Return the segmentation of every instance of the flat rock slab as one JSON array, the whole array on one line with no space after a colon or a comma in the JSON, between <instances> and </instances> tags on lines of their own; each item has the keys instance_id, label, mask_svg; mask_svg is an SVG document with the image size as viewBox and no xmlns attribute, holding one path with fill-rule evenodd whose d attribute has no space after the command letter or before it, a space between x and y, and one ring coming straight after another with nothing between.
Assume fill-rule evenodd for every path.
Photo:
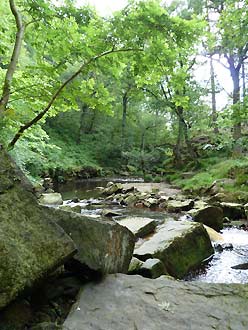
<instances>
[{"instance_id":1,"label":"flat rock slab","mask_svg":"<svg viewBox=\"0 0 248 330\"><path fill-rule=\"evenodd\" d=\"M154 280L143 278L139 276L132 276L117 274L115 275L110 275L102 282L98 284L91 283L83 287L78 299L63 326L63 330L77 330L81 329L94 330L189 330L208 330L212 329L227 330L248 330L248 285L234 284L212 284L196 282L183 282L170 279L164 276Z\"/></svg>"},{"instance_id":2,"label":"flat rock slab","mask_svg":"<svg viewBox=\"0 0 248 330\"><path fill-rule=\"evenodd\" d=\"M32 192L32 187L22 174L13 161L2 148L0 151L0 309L5 306L26 288L30 288L35 283L43 278L50 272L62 264L77 251L73 242L67 234L55 223L50 218L50 209L39 205L36 198Z\"/></svg>"},{"instance_id":3,"label":"flat rock slab","mask_svg":"<svg viewBox=\"0 0 248 330\"><path fill-rule=\"evenodd\" d=\"M118 223L123 226L128 228L135 236L137 238L141 238L153 232L155 232L154 231L156 227L156 221L150 218L134 217L129 217L121 220L117 220Z\"/></svg>"},{"instance_id":4,"label":"flat rock slab","mask_svg":"<svg viewBox=\"0 0 248 330\"><path fill-rule=\"evenodd\" d=\"M158 231L141 245L134 250L134 256L140 260L144 261L150 258L157 258L161 260L169 274L177 278L182 278L190 269L199 265L202 261L210 256L213 252L213 248L209 237L205 229L202 224L195 223L187 221L167 221L163 226L158 229Z\"/></svg>"}]
</instances>

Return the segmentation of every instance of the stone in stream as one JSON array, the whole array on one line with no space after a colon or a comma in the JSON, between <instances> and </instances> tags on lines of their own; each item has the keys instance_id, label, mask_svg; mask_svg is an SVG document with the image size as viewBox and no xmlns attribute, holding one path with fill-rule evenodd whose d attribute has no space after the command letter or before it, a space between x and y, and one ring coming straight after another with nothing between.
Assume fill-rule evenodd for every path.
<instances>
[{"instance_id":1,"label":"stone in stream","mask_svg":"<svg viewBox=\"0 0 248 330\"><path fill-rule=\"evenodd\" d=\"M6 152L2 148L0 151L0 309L4 307L20 293L42 279L48 274L62 264L76 252L75 245L68 235L52 220L56 220L56 213L51 218L51 208L44 207L38 204L37 200L33 193L33 188ZM69 213L65 213L67 218Z\"/></svg>"},{"instance_id":2,"label":"stone in stream","mask_svg":"<svg viewBox=\"0 0 248 330\"><path fill-rule=\"evenodd\" d=\"M223 212L221 208L214 206L207 206L190 213L190 215L192 215L194 221L205 224L206 225L212 228L217 231L223 229Z\"/></svg>"},{"instance_id":3,"label":"stone in stream","mask_svg":"<svg viewBox=\"0 0 248 330\"><path fill-rule=\"evenodd\" d=\"M39 199L40 204L44 205L48 205L53 206L62 205L63 203L62 197L60 193L43 193Z\"/></svg>"},{"instance_id":4,"label":"stone in stream","mask_svg":"<svg viewBox=\"0 0 248 330\"><path fill-rule=\"evenodd\" d=\"M106 187L102 192L104 194L110 196L108 195L116 194L122 192L123 188L123 185L121 183L117 183L109 182L108 183Z\"/></svg>"},{"instance_id":5,"label":"stone in stream","mask_svg":"<svg viewBox=\"0 0 248 330\"><path fill-rule=\"evenodd\" d=\"M195 282L189 282L177 281L165 276L154 279L143 278L137 275L131 276L120 274L108 275L101 283L90 283L83 287L79 296L69 315L63 325L62 330L127 330L131 329L148 330L205 330L216 329L225 330L229 329L236 330L248 330L247 300L248 294L248 284L218 284Z\"/></svg>"},{"instance_id":6,"label":"stone in stream","mask_svg":"<svg viewBox=\"0 0 248 330\"><path fill-rule=\"evenodd\" d=\"M152 278L154 279L159 277L162 275L168 274L163 263L158 259L154 258L155 259L148 259L143 263L138 272L138 274L142 275L143 277Z\"/></svg>"},{"instance_id":7,"label":"stone in stream","mask_svg":"<svg viewBox=\"0 0 248 330\"><path fill-rule=\"evenodd\" d=\"M57 222L74 241L78 250L77 254L73 258L81 264L86 266L92 270L103 274L120 272L121 273L126 273L132 256L135 238L133 234L126 228L111 220L97 220L93 218L88 218L78 214L70 212L65 212L58 209L51 209L51 219L55 218ZM67 217L69 213L71 217Z\"/></svg>"},{"instance_id":8,"label":"stone in stream","mask_svg":"<svg viewBox=\"0 0 248 330\"><path fill-rule=\"evenodd\" d=\"M79 213L80 215L81 211L81 206L79 205L72 206L68 205L63 205L59 206L59 210L60 209L64 211Z\"/></svg>"},{"instance_id":9,"label":"stone in stream","mask_svg":"<svg viewBox=\"0 0 248 330\"><path fill-rule=\"evenodd\" d=\"M242 263L244 264L239 264L231 267L232 269L241 270L248 270L248 263Z\"/></svg>"},{"instance_id":10,"label":"stone in stream","mask_svg":"<svg viewBox=\"0 0 248 330\"><path fill-rule=\"evenodd\" d=\"M169 200L167 204L167 211L170 212L176 212L176 213L184 211L188 211L194 207L194 201L192 200L181 201L175 200Z\"/></svg>"},{"instance_id":11,"label":"stone in stream","mask_svg":"<svg viewBox=\"0 0 248 330\"><path fill-rule=\"evenodd\" d=\"M248 221L248 203L244 205L245 213Z\"/></svg>"},{"instance_id":12,"label":"stone in stream","mask_svg":"<svg viewBox=\"0 0 248 330\"><path fill-rule=\"evenodd\" d=\"M143 263L142 261L134 257L133 256L129 265L128 274L132 275L134 274L138 274L138 272L141 267Z\"/></svg>"},{"instance_id":13,"label":"stone in stream","mask_svg":"<svg viewBox=\"0 0 248 330\"><path fill-rule=\"evenodd\" d=\"M101 212L101 216L108 217L122 216L121 215L121 214L115 211L108 209L103 209Z\"/></svg>"},{"instance_id":14,"label":"stone in stream","mask_svg":"<svg viewBox=\"0 0 248 330\"><path fill-rule=\"evenodd\" d=\"M236 203L231 203L223 202L221 203L220 204L221 209L222 207L224 217L227 217L232 220L238 220L246 218L244 205Z\"/></svg>"},{"instance_id":15,"label":"stone in stream","mask_svg":"<svg viewBox=\"0 0 248 330\"><path fill-rule=\"evenodd\" d=\"M153 232L155 232L154 231L156 227L156 221L150 218L134 217L128 217L120 220L117 220L118 223L123 226L128 228L135 236L137 238L141 238Z\"/></svg>"},{"instance_id":16,"label":"stone in stream","mask_svg":"<svg viewBox=\"0 0 248 330\"><path fill-rule=\"evenodd\" d=\"M134 256L144 261L150 258L157 258L161 260L169 274L177 278L182 278L190 269L199 265L202 261L210 256L214 252L208 235L203 225L187 221L166 221L164 225L160 227L156 233L134 250Z\"/></svg>"}]
</instances>

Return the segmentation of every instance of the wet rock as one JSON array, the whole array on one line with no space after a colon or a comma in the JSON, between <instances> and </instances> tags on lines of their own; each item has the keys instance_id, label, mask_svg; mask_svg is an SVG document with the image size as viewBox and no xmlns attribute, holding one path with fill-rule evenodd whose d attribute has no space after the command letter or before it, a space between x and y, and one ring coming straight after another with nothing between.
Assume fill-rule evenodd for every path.
<instances>
[{"instance_id":1,"label":"wet rock","mask_svg":"<svg viewBox=\"0 0 248 330\"><path fill-rule=\"evenodd\" d=\"M109 196L109 195L116 194L122 192L123 188L123 185L121 183L117 183L109 182L106 187L103 191L103 194L105 194Z\"/></svg>"},{"instance_id":2,"label":"wet rock","mask_svg":"<svg viewBox=\"0 0 248 330\"><path fill-rule=\"evenodd\" d=\"M157 258L161 260L170 275L181 279L191 268L195 267L212 254L213 250L208 234L202 225L186 221L166 221L164 225L159 228L157 232L140 246L135 248L134 252L134 256L144 261L150 258Z\"/></svg>"},{"instance_id":3,"label":"wet rock","mask_svg":"<svg viewBox=\"0 0 248 330\"><path fill-rule=\"evenodd\" d=\"M193 216L194 221L205 224L206 225L218 231L222 229L223 229L223 212L221 208L213 206L209 206L202 208L203 209L196 210Z\"/></svg>"},{"instance_id":4,"label":"wet rock","mask_svg":"<svg viewBox=\"0 0 248 330\"><path fill-rule=\"evenodd\" d=\"M139 271L143 263L142 261L134 257L132 257L129 267L128 272L128 274L132 275L134 274L138 274Z\"/></svg>"},{"instance_id":5,"label":"wet rock","mask_svg":"<svg viewBox=\"0 0 248 330\"><path fill-rule=\"evenodd\" d=\"M245 209L243 205L242 204L234 203L230 203L222 202L221 204L220 202L220 207L221 207L223 211L223 215L228 218L234 220L244 219L246 217L245 214Z\"/></svg>"},{"instance_id":6,"label":"wet rock","mask_svg":"<svg viewBox=\"0 0 248 330\"><path fill-rule=\"evenodd\" d=\"M147 199L143 202L144 206L148 207L149 208L150 208L159 204L158 199L150 197L150 198Z\"/></svg>"},{"instance_id":7,"label":"wet rock","mask_svg":"<svg viewBox=\"0 0 248 330\"><path fill-rule=\"evenodd\" d=\"M156 259L148 259L143 263L138 271L138 274L142 275L143 277L152 278L154 279L159 277L162 275L168 274L163 263L160 260L155 258Z\"/></svg>"},{"instance_id":8,"label":"wet rock","mask_svg":"<svg viewBox=\"0 0 248 330\"><path fill-rule=\"evenodd\" d=\"M77 330L81 329L94 330L98 329L111 330L125 330L129 329L152 330L198 330L223 329L248 330L247 300L248 292L248 285L230 284L214 284L208 283L175 281L165 276L153 280L136 276L130 276L119 274L107 276L101 283L90 283L83 288L76 302L63 326L63 330Z\"/></svg>"},{"instance_id":9,"label":"wet rock","mask_svg":"<svg viewBox=\"0 0 248 330\"><path fill-rule=\"evenodd\" d=\"M78 252L75 256L75 260L93 270L104 274L108 273L127 272L132 255L135 239L133 234L126 228L111 220L97 220L93 218L88 218L75 213L70 213L70 218L68 218L67 213L57 209L52 209L58 224L69 234L77 246Z\"/></svg>"},{"instance_id":10,"label":"wet rock","mask_svg":"<svg viewBox=\"0 0 248 330\"><path fill-rule=\"evenodd\" d=\"M156 221L150 218L134 217L129 217L117 221L119 224L126 227L134 234L136 238L141 238L153 232L155 232L154 231L156 227Z\"/></svg>"},{"instance_id":11,"label":"wet rock","mask_svg":"<svg viewBox=\"0 0 248 330\"><path fill-rule=\"evenodd\" d=\"M248 263L241 263L243 264L239 264L231 267L232 269L243 270L247 270L248 268Z\"/></svg>"},{"instance_id":12,"label":"wet rock","mask_svg":"<svg viewBox=\"0 0 248 330\"><path fill-rule=\"evenodd\" d=\"M233 245L230 243L219 244L221 243L217 244L215 244L214 247L217 252L221 252L225 250L233 250Z\"/></svg>"},{"instance_id":13,"label":"wet rock","mask_svg":"<svg viewBox=\"0 0 248 330\"><path fill-rule=\"evenodd\" d=\"M39 199L40 204L45 205L49 205L53 206L62 205L63 203L62 197L60 193L43 193Z\"/></svg>"},{"instance_id":14,"label":"wet rock","mask_svg":"<svg viewBox=\"0 0 248 330\"><path fill-rule=\"evenodd\" d=\"M172 200L167 203L167 211L169 212L173 212L177 213L183 211L188 211L194 207L194 201L192 200L180 201L174 200Z\"/></svg>"},{"instance_id":15,"label":"wet rock","mask_svg":"<svg viewBox=\"0 0 248 330\"><path fill-rule=\"evenodd\" d=\"M71 202L75 203L79 203L80 201L81 200L77 197L75 197L71 199Z\"/></svg>"},{"instance_id":16,"label":"wet rock","mask_svg":"<svg viewBox=\"0 0 248 330\"><path fill-rule=\"evenodd\" d=\"M245 213L248 221L248 203L244 205Z\"/></svg>"},{"instance_id":17,"label":"wet rock","mask_svg":"<svg viewBox=\"0 0 248 330\"><path fill-rule=\"evenodd\" d=\"M75 246L70 237L52 220L56 220L56 215L51 216L52 212L50 208L39 205L33 191L32 187L8 155L2 148L0 152L0 255L0 309L5 306L26 288L32 287L34 283L41 280L51 272L62 264L76 252ZM64 212L67 219L69 218L68 214Z\"/></svg>"},{"instance_id":18,"label":"wet rock","mask_svg":"<svg viewBox=\"0 0 248 330\"><path fill-rule=\"evenodd\" d=\"M66 205L62 205L58 208L64 211L79 213L80 215L81 211L81 206L78 205L74 206Z\"/></svg>"},{"instance_id":19,"label":"wet rock","mask_svg":"<svg viewBox=\"0 0 248 330\"><path fill-rule=\"evenodd\" d=\"M104 209L101 211L101 215L105 217L110 217L121 216L121 214L112 210L108 209Z\"/></svg>"},{"instance_id":20,"label":"wet rock","mask_svg":"<svg viewBox=\"0 0 248 330\"><path fill-rule=\"evenodd\" d=\"M134 194L130 194L130 192L127 196L123 197L123 202L124 200L125 205L133 206L139 199L139 196L138 196Z\"/></svg>"}]
</instances>

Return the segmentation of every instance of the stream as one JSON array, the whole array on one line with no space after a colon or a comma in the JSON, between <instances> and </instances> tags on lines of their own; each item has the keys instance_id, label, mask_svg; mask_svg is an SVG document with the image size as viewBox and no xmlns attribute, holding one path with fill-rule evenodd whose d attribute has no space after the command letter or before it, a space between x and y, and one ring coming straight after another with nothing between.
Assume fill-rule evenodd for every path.
<instances>
[{"instance_id":1,"label":"stream","mask_svg":"<svg viewBox=\"0 0 248 330\"><path fill-rule=\"evenodd\" d=\"M103 209L109 209L117 213L116 220L127 217L143 217L155 219L159 225L166 219L171 219L178 220L178 215L159 211L152 211L148 209L141 209L122 206L117 203L110 203L106 205L103 200L97 187L105 187L108 182L112 181L124 183L134 183L138 186L143 183L141 179L117 179L109 178L92 179L66 183L57 186L55 190L61 193L64 201L64 205L68 205L73 206L80 205L82 208L81 214L88 217L99 218ZM184 279L187 281L196 281L218 283L248 283L248 270L233 269L230 267L248 262L248 232L234 227L221 230L224 239L224 243L231 243L234 249L225 249L221 252L216 251L213 257L197 269L189 273ZM79 198L80 202L70 202L75 198Z\"/></svg>"}]
</instances>

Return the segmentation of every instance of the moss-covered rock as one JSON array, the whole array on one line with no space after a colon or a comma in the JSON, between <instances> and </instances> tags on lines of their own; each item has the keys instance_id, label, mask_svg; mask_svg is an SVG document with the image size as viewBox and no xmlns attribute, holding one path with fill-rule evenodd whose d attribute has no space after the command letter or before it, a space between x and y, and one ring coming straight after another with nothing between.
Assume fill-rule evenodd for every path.
<instances>
[{"instance_id":1,"label":"moss-covered rock","mask_svg":"<svg viewBox=\"0 0 248 330\"><path fill-rule=\"evenodd\" d=\"M244 219L245 217L245 209L243 205L238 203L231 203L224 202L220 203L220 205L221 209L222 207L224 217L227 217L232 220L237 220Z\"/></svg>"},{"instance_id":2,"label":"moss-covered rock","mask_svg":"<svg viewBox=\"0 0 248 330\"><path fill-rule=\"evenodd\" d=\"M223 229L223 212L221 208L220 207L212 206L207 206L197 210L192 214L194 221L205 224L206 225L218 231L222 229Z\"/></svg>"},{"instance_id":3,"label":"moss-covered rock","mask_svg":"<svg viewBox=\"0 0 248 330\"><path fill-rule=\"evenodd\" d=\"M0 309L5 306L26 288L30 288L34 283L40 280L50 272L63 263L76 252L76 248L69 236L55 223L49 218L50 209L45 209L38 204L31 185L24 177L13 161L5 151L1 148L0 153Z\"/></svg>"},{"instance_id":4,"label":"moss-covered rock","mask_svg":"<svg viewBox=\"0 0 248 330\"><path fill-rule=\"evenodd\" d=\"M190 269L199 265L202 261L210 256L214 252L208 235L203 225L185 221L167 221L158 231L140 246L135 248L134 252L134 256L144 261L150 258L157 258L161 260L169 274L177 278L182 278Z\"/></svg>"}]
</instances>

